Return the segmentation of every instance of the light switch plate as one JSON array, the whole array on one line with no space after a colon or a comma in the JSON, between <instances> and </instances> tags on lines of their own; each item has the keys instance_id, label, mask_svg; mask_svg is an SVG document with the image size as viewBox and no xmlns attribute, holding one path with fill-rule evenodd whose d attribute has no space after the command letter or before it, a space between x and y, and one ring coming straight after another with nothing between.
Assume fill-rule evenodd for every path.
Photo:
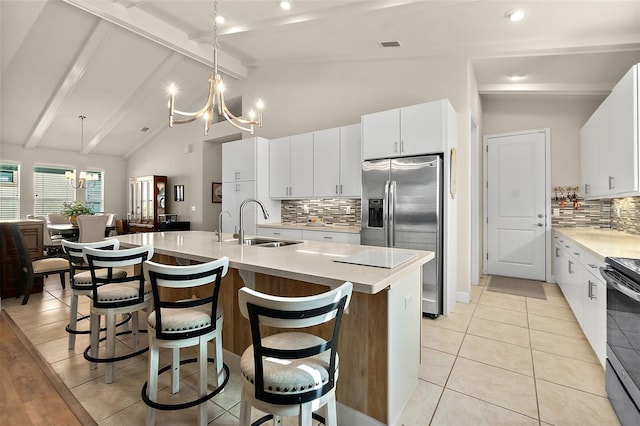
<instances>
[{"instance_id":1,"label":"light switch plate","mask_svg":"<svg viewBox=\"0 0 640 426\"><path fill-rule=\"evenodd\" d=\"M191 212L196 212L197 208L196 210L196 206L191 206Z\"/></svg>"},{"instance_id":2,"label":"light switch plate","mask_svg":"<svg viewBox=\"0 0 640 426\"><path fill-rule=\"evenodd\" d=\"M554 217L558 217L560 214L560 209L558 208L553 208L553 215Z\"/></svg>"}]
</instances>

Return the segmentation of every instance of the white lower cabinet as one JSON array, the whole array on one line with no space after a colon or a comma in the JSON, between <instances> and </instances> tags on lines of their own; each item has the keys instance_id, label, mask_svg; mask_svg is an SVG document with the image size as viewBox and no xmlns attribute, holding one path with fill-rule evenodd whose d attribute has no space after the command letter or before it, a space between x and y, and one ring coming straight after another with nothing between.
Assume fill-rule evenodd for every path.
<instances>
[{"instance_id":1,"label":"white lower cabinet","mask_svg":"<svg viewBox=\"0 0 640 426\"><path fill-rule=\"evenodd\" d=\"M272 228L258 227L257 232L258 236L278 238L293 239L302 239L302 231L294 229Z\"/></svg>"},{"instance_id":2,"label":"white lower cabinet","mask_svg":"<svg viewBox=\"0 0 640 426\"><path fill-rule=\"evenodd\" d=\"M606 359L606 285L604 281L599 275L598 269L601 265L599 260L567 238L554 234L553 269L555 278L581 327L584 334L591 345L600 362L604 367Z\"/></svg>"},{"instance_id":3,"label":"white lower cabinet","mask_svg":"<svg viewBox=\"0 0 640 426\"><path fill-rule=\"evenodd\" d=\"M352 244L360 245L360 234L338 232L334 232L311 230L302 230L302 237L304 240L321 241L337 243Z\"/></svg>"}]
</instances>

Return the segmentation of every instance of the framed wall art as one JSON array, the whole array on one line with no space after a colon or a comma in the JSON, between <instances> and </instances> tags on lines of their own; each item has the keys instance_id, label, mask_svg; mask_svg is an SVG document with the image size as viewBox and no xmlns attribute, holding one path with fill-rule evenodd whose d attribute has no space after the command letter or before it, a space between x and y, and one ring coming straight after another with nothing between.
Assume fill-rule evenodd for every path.
<instances>
[{"instance_id":1,"label":"framed wall art","mask_svg":"<svg viewBox=\"0 0 640 426\"><path fill-rule=\"evenodd\" d=\"M222 183L216 182L212 182L212 203L221 203L222 201Z\"/></svg>"}]
</instances>

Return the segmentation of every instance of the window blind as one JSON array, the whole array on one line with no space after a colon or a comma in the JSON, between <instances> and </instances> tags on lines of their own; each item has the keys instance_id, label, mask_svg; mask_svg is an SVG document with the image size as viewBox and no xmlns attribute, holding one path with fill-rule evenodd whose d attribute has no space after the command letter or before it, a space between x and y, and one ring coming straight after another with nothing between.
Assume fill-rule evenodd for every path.
<instances>
[{"instance_id":1,"label":"window blind","mask_svg":"<svg viewBox=\"0 0 640 426\"><path fill-rule=\"evenodd\" d=\"M45 215L51 212L60 212L64 202L70 202L74 200L74 190L68 185L65 175L66 168L46 167L34 167L34 214L39 215Z\"/></svg>"},{"instance_id":2,"label":"window blind","mask_svg":"<svg viewBox=\"0 0 640 426\"><path fill-rule=\"evenodd\" d=\"M0 163L0 220L14 220L20 218L20 197L19 174L19 166L17 165Z\"/></svg>"},{"instance_id":3,"label":"window blind","mask_svg":"<svg viewBox=\"0 0 640 426\"><path fill-rule=\"evenodd\" d=\"M99 180L90 182L92 186L86 190L86 203L88 207L92 209L93 212L104 212L104 198L103 183L104 171L88 170L87 173L95 174L99 176Z\"/></svg>"}]
</instances>

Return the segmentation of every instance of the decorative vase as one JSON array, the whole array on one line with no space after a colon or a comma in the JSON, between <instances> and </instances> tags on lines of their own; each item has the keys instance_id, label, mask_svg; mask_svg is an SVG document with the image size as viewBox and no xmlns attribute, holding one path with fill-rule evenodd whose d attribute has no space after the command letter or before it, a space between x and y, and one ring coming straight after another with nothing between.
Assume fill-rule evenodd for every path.
<instances>
[{"instance_id":1,"label":"decorative vase","mask_svg":"<svg viewBox=\"0 0 640 426\"><path fill-rule=\"evenodd\" d=\"M77 215L74 215L69 217L69 222L74 225L77 225Z\"/></svg>"}]
</instances>

